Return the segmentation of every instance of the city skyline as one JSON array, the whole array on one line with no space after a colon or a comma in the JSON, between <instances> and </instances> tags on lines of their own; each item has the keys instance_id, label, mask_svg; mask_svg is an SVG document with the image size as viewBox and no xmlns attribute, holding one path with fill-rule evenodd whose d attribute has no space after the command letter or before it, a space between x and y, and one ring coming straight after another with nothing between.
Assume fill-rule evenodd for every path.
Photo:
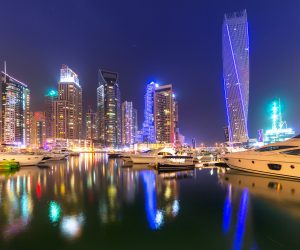
<instances>
[{"instance_id":1,"label":"city skyline","mask_svg":"<svg viewBox=\"0 0 300 250\"><path fill-rule=\"evenodd\" d=\"M251 76L249 118L249 136L255 138L257 129L264 127L269 121L266 112L267 103L272 99L280 97L289 109L285 111L287 121L299 132L297 105L300 76L298 72L298 62L300 57L299 38L296 33L291 31L297 30L299 20L296 10L299 5L296 1L287 6L282 3L274 3L270 12L268 3L261 3L259 7L250 1L240 2L216 2L190 3L184 9L177 3L172 8L177 15L170 15L167 21L159 13L167 8L167 3L163 4L161 10L155 8L160 4L154 1L147 8L139 6L139 12L131 16L131 12L122 12L125 4L107 3L102 7L109 13L116 9L116 19L106 18L102 26L101 42L97 33L102 12L98 13L99 5L95 3L85 4L76 1L71 5L54 1L50 3L39 3L34 10L40 10L49 7L49 16L36 13L41 23L34 23L31 17L32 10L22 3L15 9L18 25L13 22L9 26L2 23L3 32L12 39L3 39L0 43L0 61L8 61L8 72L15 77L28 83L31 90L32 100L32 111L37 111L43 101L43 96L48 88L55 87L58 80L57 70L63 62L69 65L82 79L84 107L92 106L95 111L95 87L97 87L97 70L102 67L116 70L120 75L123 100L132 100L139 112L139 129L143 121L142 111L144 104L143 96L146 84L153 81L163 84L172 84L176 90L177 97L180 103L180 119L179 126L189 142L194 136L197 142L213 142L223 140L223 127L227 124L224 103L222 75L221 30L224 13L247 9L250 38L250 60ZM81 8L83 9L83 18L81 23L74 21L74 26L68 21L61 23L63 15L76 15ZM9 20L8 14L12 8L12 3L3 3L4 20ZM71 40L77 30L75 27L84 27L83 34L75 41ZM24 36L20 23L31 30L31 36ZM283 16L279 25L275 17L287 11L289 16ZM41 29L42 25L50 30L49 36ZM23 41L19 43L9 43L8 40ZM139 30L143 25L149 27L145 30ZM133 23L137 17L141 24ZM56 18L49 18L51 12ZM54 40L60 36L59 43ZM69 30L64 27L74 27ZM19 23L20 18L25 21ZM86 17L88 12L91 18ZM218 8L213 7L217 3ZM54 24L58 29L54 30ZM155 21L155 17L160 17ZM122 28L120 33L118 28Z\"/></svg>"}]
</instances>

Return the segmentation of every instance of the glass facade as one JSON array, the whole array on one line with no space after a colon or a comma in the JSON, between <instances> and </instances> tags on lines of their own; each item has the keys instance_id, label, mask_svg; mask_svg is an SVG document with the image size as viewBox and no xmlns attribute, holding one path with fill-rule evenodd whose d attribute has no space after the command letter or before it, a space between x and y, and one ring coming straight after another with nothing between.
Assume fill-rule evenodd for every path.
<instances>
[{"instance_id":1,"label":"glass facade","mask_svg":"<svg viewBox=\"0 0 300 250\"><path fill-rule=\"evenodd\" d=\"M98 136L103 146L110 147L117 147L121 145L121 99L118 80L118 73L100 69L99 72L99 86L97 89L97 122Z\"/></svg>"},{"instance_id":2,"label":"glass facade","mask_svg":"<svg viewBox=\"0 0 300 250\"><path fill-rule=\"evenodd\" d=\"M223 61L223 70L224 86L228 123L229 141L234 142L243 142L248 140L248 132L247 128L249 96L249 45L248 26L246 9L245 11L228 14L225 14L224 18L222 39Z\"/></svg>"}]
</instances>

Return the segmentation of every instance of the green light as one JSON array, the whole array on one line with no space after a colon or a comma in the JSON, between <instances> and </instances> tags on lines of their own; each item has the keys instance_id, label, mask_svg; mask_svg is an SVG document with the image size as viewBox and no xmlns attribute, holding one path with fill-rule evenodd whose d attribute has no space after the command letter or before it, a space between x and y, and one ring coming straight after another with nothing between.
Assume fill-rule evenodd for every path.
<instances>
[{"instance_id":1,"label":"green light","mask_svg":"<svg viewBox=\"0 0 300 250\"><path fill-rule=\"evenodd\" d=\"M58 91L53 89L51 89L47 92L46 96L55 97L59 96L58 95Z\"/></svg>"},{"instance_id":2,"label":"green light","mask_svg":"<svg viewBox=\"0 0 300 250\"><path fill-rule=\"evenodd\" d=\"M58 222L59 218L60 220L61 214L61 209L60 205L56 202L55 201L51 201L49 205L49 217L51 222L54 223Z\"/></svg>"}]
</instances>

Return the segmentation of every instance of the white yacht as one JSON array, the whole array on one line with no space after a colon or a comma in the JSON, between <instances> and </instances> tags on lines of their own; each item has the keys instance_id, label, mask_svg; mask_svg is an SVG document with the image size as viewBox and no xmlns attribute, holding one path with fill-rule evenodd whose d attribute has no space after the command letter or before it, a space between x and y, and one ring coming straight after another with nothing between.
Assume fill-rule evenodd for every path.
<instances>
[{"instance_id":1,"label":"white yacht","mask_svg":"<svg viewBox=\"0 0 300 250\"><path fill-rule=\"evenodd\" d=\"M18 162L22 166L30 166L39 164L43 160L44 156L44 155L29 154L7 153L0 153L0 161L6 161L6 160Z\"/></svg>"},{"instance_id":2,"label":"white yacht","mask_svg":"<svg viewBox=\"0 0 300 250\"><path fill-rule=\"evenodd\" d=\"M250 150L242 152L227 154L222 157L224 161L230 168L254 173L263 174L274 176L286 177L291 178L300 178L300 135L286 141L270 144L260 148L254 150Z\"/></svg>"},{"instance_id":3,"label":"white yacht","mask_svg":"<svg viewBox=\"0 0 300 250\"><path fill-rule=\"evenodd\" d=\"M134 165L135 164L146 164L153 163L158 162L156 161L164 156L172 156L176 155L176 153L174 149L170 148L164 148L164 149L153 151L143 154L130 155L130 158Z\"/></svg>"}]
</instances>

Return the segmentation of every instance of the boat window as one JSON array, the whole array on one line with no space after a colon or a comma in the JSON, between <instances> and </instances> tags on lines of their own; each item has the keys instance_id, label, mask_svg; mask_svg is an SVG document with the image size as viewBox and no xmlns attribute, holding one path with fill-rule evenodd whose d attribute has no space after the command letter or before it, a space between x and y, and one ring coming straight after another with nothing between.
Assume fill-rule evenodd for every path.
<instances>
[{"instance_id":1,"label":"boat window","mask_svg":"<svg viewBox=\"0 0 300 250\"><path fill-rule=\"evenodd\" d=\"M280 150L294 148L298 146L285 146L281 145L283 146L277 145L279 146L269 146L260 148L255 150L257 152L262 152L271 151Z\"/></svg>"},{"instance_id":2,"label":"boat window","mask_svg":"<svg viewBox=\"0 0 300 250\"><path fill-rule=\"evenodd\" d=\"M158 155L167 156L172 156L172 154L168 152L159 152Z\"/></svg>"},{"instance_id":3,"label":"boat window","mask_svg":"<svg viewBox=\"0 0 300 250\"><path fill-rule=\"evenodd\" d=\"M293 155L300 156L300 149L293 149L295 150L291 150L280 152L283 154Z\"/></svg>"}]
</instances>

